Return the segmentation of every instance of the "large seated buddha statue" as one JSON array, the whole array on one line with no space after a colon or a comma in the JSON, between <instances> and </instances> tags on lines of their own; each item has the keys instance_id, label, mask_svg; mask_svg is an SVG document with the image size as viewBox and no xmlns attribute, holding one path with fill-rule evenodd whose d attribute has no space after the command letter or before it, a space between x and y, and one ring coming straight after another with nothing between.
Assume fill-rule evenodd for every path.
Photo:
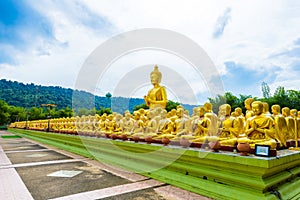
<instances>
[{"instance_id":1,"label":"large seated buddha statue","mask_svg":"<svg viewBox=\"0 0 300 200\"><path fill-rule=\"evenodd\" d=\"M276 140L272 137L275 135L275 131L274 122L272 118L264 115L263 110L263 103L259 101L254 101L251 105L254 116L248 119L246 125L245 132L247 139L243 138L239 138L237 142L248 142L252 148L256 145L254 144L260 144L269 145L272 149L276 149Z\"/></svg>"},{"instance_id":2,"label":"large seated buddha statue","mask_svg":"<svg viewBox=\"0 0 300 200\"><path fill-rule=\"evenodd\" d=\"M161 72L158 70L158 66L155 66L153 71L151 72L150 76L153 87L144 98L146 104L150 109L159 107L164 108L166 107L167 101L167 95L165 87L161 86L160 85L161 80L162 76Z\"/></svg>"}]
</instances>

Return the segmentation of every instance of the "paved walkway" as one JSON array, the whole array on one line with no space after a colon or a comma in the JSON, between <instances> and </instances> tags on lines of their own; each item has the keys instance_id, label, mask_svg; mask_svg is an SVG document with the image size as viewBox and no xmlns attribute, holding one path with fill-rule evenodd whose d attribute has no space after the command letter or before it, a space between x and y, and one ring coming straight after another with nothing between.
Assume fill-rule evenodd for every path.
<instances>
[{"instance_id":1,"label":"paved walkway","mask_svg":"<svg viewBox=\"0 0 300 200\"><path fill-rule=\"evenodd\" d=\"M65 200L104 199L120 199L141 200L145 199L172 200L176 199L189 200L208 200L208 198L192 193L140 175L104 164L98 161L93 160L68 152L42 144L23 138L15 138L13 134L5 131L0 131L0 199L10 200L49 199Z\"/></svg>"}]
</instances>

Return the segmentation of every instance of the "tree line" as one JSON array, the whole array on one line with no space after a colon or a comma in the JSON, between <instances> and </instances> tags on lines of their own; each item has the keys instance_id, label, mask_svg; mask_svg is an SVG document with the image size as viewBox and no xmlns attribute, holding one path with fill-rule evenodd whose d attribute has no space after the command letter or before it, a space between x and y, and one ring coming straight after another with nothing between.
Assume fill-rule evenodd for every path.
<instances>
[{"instance_id":1,"label":"tree line","mask_svg":"<svg viewBox=\"0 0 300 200\"><path fill-rule=\"evenodd\" d=\"M280 105L281 108L286 107L290 107L288 108L300 110L300 91L294 90L287 90L282 86L277 87L273 95L271 94L270 89L267 83L263 82L262 85L262 92L263 96L262 98L254 97L251 95L243 95L241 93L238 97L232 94L231 92L227 92L223 95L218 95L214 98L208 98L210 103L212 103L214 112L217 113L218 111L219 106L225 103L227 103L231 105L232 111L236 108L238 107L242 108L244 114L246 110L244 104L245 99L250 98L264 102L267 102L269 105L269 107L276 104Z\"/></svg>"}]
</instances>

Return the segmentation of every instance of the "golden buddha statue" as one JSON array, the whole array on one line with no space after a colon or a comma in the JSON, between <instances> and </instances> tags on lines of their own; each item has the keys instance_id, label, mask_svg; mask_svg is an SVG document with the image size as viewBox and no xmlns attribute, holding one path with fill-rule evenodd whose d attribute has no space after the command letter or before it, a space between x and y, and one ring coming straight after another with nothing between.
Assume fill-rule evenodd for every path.
<instances>
[{"instance_id":1,"label":"golden buddha statue","mask_svg":"<svg viewBox=\"0 0 300 200\"><path fill-rule=\"evenodd\" d=\"M210 127L209 125L208 135L211 136L216 136L218 134L218 130L219 124L217 115L213 112L213 108L211 103L207 102L206 102L203 107L205 111L205 114L207 114L207 118L208 116L211 122Z\"/></svg>"},{"instance_id":2,"label":"golden buddha statue","mask_svg":"<svg viewBox=\"0 0 300 200\"><path fill-rule=\"evenodd\" d=\"M285 118L288 130L288 135L286 137L287 140L294 140L295 138L295 120L290 114L290 108L286 107L282 108L282 114Z\"/></svg>"},{"instance_id":3,"label":"golden buddha statue","mask_svg":"<svg viewBox=\"0 0 300 200\"><path fill-rule=\"evenodd\" d=\"M254 101L251 105L254 116L248 119L247 118L245 133L248 139L247 142L249 142L250 146L253 148L255 144L260 144L269 145L272 149L276 149L276 142L275 137L274 139L275 133L274 122L272 118L264 115L263 110L263 103L259 101ZM242 142L241 141L245 142L245 138L240 138L242 139L238 139L238 142Z\"/></svg>"},{"instance_id":4,"label":"golden buddha statue","mask_svg":"<svg viewBox=\"0 0 300 200\"><path fill-rule=\"evenodd\" d=\"M177 117L179 117L175 120L176 126L176 133L177 137L182 137L180 136L185 135L189 134L190 126L190 119L186 118L184 115L184 110L183 108L179 108L177 111Z\"/></svg>"},{"instance_id":5,"label":"golden buddha statue","mask_svg":"<svg viewBox=\"0 0 300 200\"><path fill-rule=\"evenodd\" d=\"M210 128L211 122L211 121L209 117L208 118L209 114L211 116L213 115L210 113L205 114L205 111L203 107L199 107L199 116L194 132L192 132L192 135L195 137L190 139L194 139L191 141L194 142L204 143L206 139L206 136L208 136L209 126Z\"/></svg>"},{"instance_id":6,"label":"golden buddha statue","mask_svg":"<svg viewBox=\"0 0 300 200\"><path fill-rule=\"evenodd\" d=\"M145 135L155 136L157 134L157 130L158 126L156 118L156 111L153 109L149 111L147 116L148 118L148 119L145 129Z\"/></svg>"},{"instance_id":7,"label":"golden buddha statue","mask_svg":"<svg viewBox=\"0 0 300 200\"><path fill-rule=\"evenodd\" d=\"M134 122L132 132L135 134L133 135L142 134L144 133L145 125L142 119L141 118L140 113L141 112L135 111L133 113L134 118Z\"/></svg>"},{"instance_id":8,"label":"golden buddha statue","mask_svg":"<svg viewBox=\"0 0 300 200\"><path fill-rule=\"evenodd\" d=\"M269 111L269 104L266 102L262 102L263 104L263 113L267 116L271 116L271 113Z\"/></svg>"},{"instance_id":9,"label":"golden buddha statue","mask_svg":"<svg viewBox=\"0 0 300 200\"><path fill-rule=\"evenodd\" d=\"M234 113L235 111L235 117L238 122L239 130L239 136L243 136L245 127L245 118L243 114L242 109L240 107L236 107Z\"/></svg>"},{"instance_id":10,"label":"golden buddha statue","mask_svg":"<svg viewBox=\"0 0 300 200\"><path fill-rule=\"evenodd\" d=\"M146 104L150 109L154 108L159 107L165 108L167 103L167 95L165 87L161 86L160 85L161 80L162 76L161 72L158 70L158 66L155 66L153 71L152 71L150 75L151 79L151 84L152 82L153 88L148 92L147 96L144 96L144 99Z\"/></svg>"},{"instance_id":11,"label":"golden buddha statue","mask_svg":"<svg viewBox=\"0 0 300 200\"><path fill-rule=\"evenodd\" d=\"M198 125L198 121L199 121L201 117L200 115L200 107L195 107L194 106L193 111L191 118L190 132L193 133L195 133L197 129ZM203 115L202 117L204 117L204 108L201 108L203 111Z\"/></svg>"},{"instance_id":12,"label":"golden buddha statue","mask_svg":"<svg viewBox=\"0 0 300 200\"><path fill-rule=\"evenodd\" d=\"M280 112L280 106L276 104L271 107L272 115L271 115L274 121L275 128L276 134L275 134L277 141L279 141L281 146L285 146L286 148L286 137L288 134L288 130L286 122L285 117L282 116Z\"/></svg>"},{"instance_id":13,"label":"golden buddha statue","mask_svg":"<svg viewBox=\"0 0 300 200\"><path fill-rule=\"evenodd\" d=\"M111 134L115 131L116 125L116 121L114 120L114 116L111 114L110 113L107 117L107 120L105 122L105 133L107 134Z\"/></svg>"},{"instance_id":14,"label":"golden buddha statue","mask_svg":"<svg viewBox=\"0 0 300 200\"><path fill-rule=\"evenodd\" d=\"M300 118L298 117L298 113L297 109L291 109L290 112L291 117L294 118L295 122L296 120L296 125L295 129L296 129L295 133L297 133L297 137L299 140L300 128Z\"/></svg>"},{"instance_id":15,"label":"golden buddha statue","mask_svg":"<svg viewBox=\"0 0 300 200\"><path fill-rule=\"evenodd\" d=\"M171 119L167 118L167 112L164 108L161 112L161 117L158 124L158 134L162 134L170 132L168 130L168 124L172 122L169 120Z\"/></svg>"},{"instance_id":16,"label":"golden buddha statue","mask_svg":"<svg viewBox=\"0 0 300 200\"><path fill-rule=\"evenodd\" d=\"M246 120L254 116L253 109L252 111L252 106L251 106L254 101L254 99L252 98L247 98L244 102L245 107L246 109L246 113L245 118Z\"/></svg>"},{"instance_id":17,"label":"golden buddha statue","mask_svg":"<svg viewBox=\"0 0 300 200\"><path fill-rule=\"evenodd\" d=\"M134 122L135 122L133 118L131 116L130 112L126 112L124 117L121 122L122 122L121 127L123 127L123 131L125 135L126 134L127 136L132 134L132 131L134 127Z\"/></svg>"},{"instance_id":18,"label":"golden buddha statue","mask_svg":"<svg viewBox=\"0 0 300 200\"><path fill-rule=\"evenodd\" d=\"M221 124L221 128L219 128L219 138L221 145L228 146L235 146L237 142L237 137L239 137L240 131L240 124L239 120L235 117L233 117L229 114L231 114L231 106L228 104L224 104L219 107L220 118Z\"/></svg>"},{"instance_id":19,"label":"golden buddha statue","mask_svg":"<svg viewBox=\"0 0 300 200\"><path fill-rule=\"evenodd\" d=\"M123 116L122 115L117 113L114 118L115 122L116 122L116 126L114 132L118 134L121 134L123 129L122 124L122 120Z\"/></svg>"},{"instance_id":20,"label":"golden buddha statue","mask_svg":"<svg viewBox=\"0 0 300 200\"><path fill-rule=\"evenodd\" d=\"M170 140L175 138L176 136L176 122L177 117L174 116L170 118L167 118L164 124L163 128L162 128L158 130L158 134L153 136L154 139L159 139L166 138L170 139ZM163 119L162 119L160 120L165 120Z\"/></svg>"}]
</instances>

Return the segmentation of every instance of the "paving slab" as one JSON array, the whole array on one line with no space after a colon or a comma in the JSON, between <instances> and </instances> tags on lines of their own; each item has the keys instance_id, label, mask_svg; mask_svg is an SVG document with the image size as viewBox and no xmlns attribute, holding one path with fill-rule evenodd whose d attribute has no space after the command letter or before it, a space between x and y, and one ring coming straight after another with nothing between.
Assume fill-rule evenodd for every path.
<instances>
[{"instance_id":1,"label":"paving slab","mask_svg":"<svg viewBox=\"0 0 300 200\"><path fill-rule=\"evenodd\" d=\"M18 174L14 168L10 168L8 169L0 169L0 199L5 200L31 200L33 199L32 195L30 194L25 185Z\"/></svg>"},{"instance_id":2,"label":"paving slab","mask_svg":"<svg viewBox=\"0 0 300 200\"><path fill-rule=\"evenodd\" d=\"M0 138L0 144L4 146L6 145L10 146L8 145L13 145L22 144L20 145L27 144L34 144L31 142L27 141L27 140L22 138L14 139L4 138Z\"/></svg>"},{"instance_id":3,"label":"paving slab","mask_svg":"<svg viewBox=\"0 0 300 200\"><path fill-rule=\"evenodd\" d=\"M13 164L27 163L38 162L49 161L54 160L58 160L69 159L71 158L67 156L56 152L54 151L45 151L39 152L33 151L35 152L29 151L26 151L22 152L14 152L6 153L7 156Z\"/></svg>"},{"instance_id":4,"label":"paving slab","mask_svg":"<svg viewBox=\"0 0 300 200\"><path fill-rule=\"evenodd\" d=\"M5 135L16 135L9 132L4 130L0 130L0 136Z\"/></svg>"},{"instance_id":5,"label":"paving slab","mask_svg":"<svg viewBox=\"0 0 300 200\"><path fill-rule=\"evenodd\" d=\"M26 167L20 167L16 168L16 170L32 195L34 199L38 200L61 197L84 192L110 187L123 184L130 183L128 180L121 178L110 173L102 170L94 166L87 164L83 162L72 162L70 163L66 163L46 165L42 165ZM81 172L72 177L65 177L63 172L61 177L59 176L51 176L51 174L61 172L61 170L70 171L81 171Z\"/></svg>"},{"instance_id":6,"label":"paving slab","mask_svg":"<svg viewBox=\"0 0 300 200\"><path fill-rule=\"evenodd\" d=\"M57 200L81 200L98 199L111 198L120 195L125 195L130 199L132 199L128 197L132 194L136 196L141 196L140 190L146 189L159 186L164 185L164 183L151 179L143 181L125 184L108 188L105 188L93 191L86 192L72 195L58 198L54 199Z\"/></svg>"},{"instance_id":7,"label":"paving slab","mask_svg":"<svg viewBox=\"0 0 300 200\"><path fill-rule=\"evenodd\" d=\"M161 195L158 193L154 191L154 189L150 188L152 189L147 189L139 190L134 192L124 193L126 194L117 195L110 197L105 198L101 198L101 200L123 200L127 199L136 200L172 200L167 198L166 198Z\"/></svg>"},{"instance_id":8,"label":"paving slab","mask_svg":"<svg viewBox=\"0 0 300 200\"><path fill-rule=\"evenodd\" d=\"M27 143L23 142L25 143L11 143L7 144L9 143L3 144L1 145L4 151L11 151L28 150L45 149L45 147L39 146L41 145L25 142Z\"/></svg>"},{"instance_id":9,"label":"paving slab","mask_svg":"<svg viewBox=\"0 0 300 200\"><path fill-rule=\"evenodd\" d=\"M186 190L169 185L165 186L159 187L158 188L154 188L154 191L165 198L169 199L184 200L211 200L210 198L206 197L190 192Z\"/></svg>"}]
</instances>

